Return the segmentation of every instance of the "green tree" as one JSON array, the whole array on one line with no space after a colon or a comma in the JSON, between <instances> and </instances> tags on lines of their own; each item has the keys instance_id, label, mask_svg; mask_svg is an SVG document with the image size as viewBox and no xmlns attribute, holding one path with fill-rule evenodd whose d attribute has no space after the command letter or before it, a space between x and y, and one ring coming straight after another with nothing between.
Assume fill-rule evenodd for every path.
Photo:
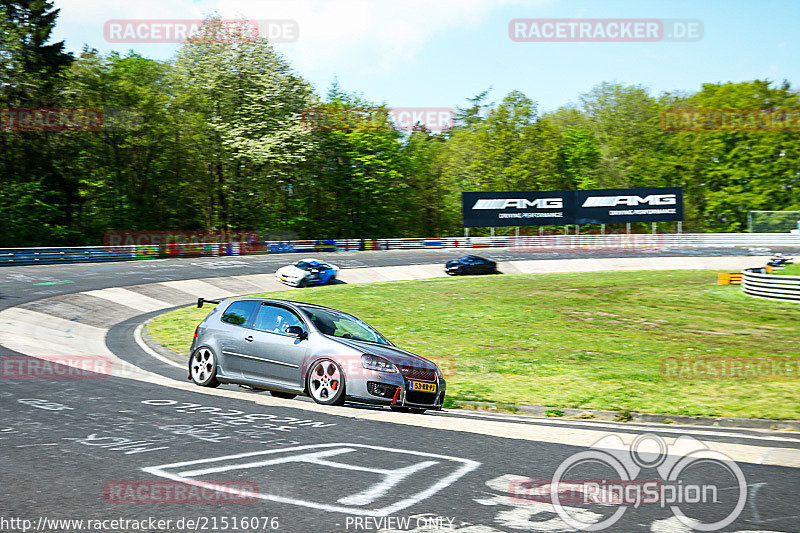
<instances>
[{"instance_id":1,"label":"green tree","mask_svg":"<svg viewBox=\"0 0 800 533\"><path fill-rule=\"evenodd\" d=\"M3 191L4 231L0 232L0 245L13 246L44 244L68 240L72 237L68 228L75 218L70 208L75 192L66 177L59 173L52 163L54 153L52 142L55 134L43 132L0 131L0 187ZM53 8L52 2L44 0L1 0L0 5L0 108L58 106L59 74L72 62L72 56L64 52L64 42L49 43L59 10Z\"/></svg>"},{"instance_id":2,"label":"green tree","mask_svg":"<svg viewBox=\"0 0 800 533\"><path fill-rule=\"evenodd\" d=\"M310 87L265 38L216 42L214 38L198 38L183 46L174 65L185 99L197 104L193 111L202 115L203 134L206 138L203 157L213 186L214 196L209 204L211 225L220 228L286 229L295 215L289 211L290 198L301 167L309 155L310 135L300 124L301 112L313 102L313 93ZM213 37L219 31L220 19L211 18L205 21L204 30Z\"/></svg>"},{"instance_id":3,"label":"green tree","mask_svg":"<svg viewBox=\"0 0 800 533\"><path fill-rule=\"evenodd\" d=\"M800 210L800 140L795 132L687 131L670 134L670 143L672 179L685 187L689 219L693 227L701 230L724 231L742 231L747 229L747 211L752 210ZM692 109L761 110L781 109L794 110L800 109L800 96L791 90L788 81L776 86L765 80L755 80L751 82L704 84L700 92L684 98L665 98L664 106Z\"/></svg>"},{"instance_id":4,"label":"green tree","mask_svg":"<svg viewBox=\"0 0 800 533\"><path fill-rule=\"evenodd\" d=\"M581 126L574 126L566 130L563 134L563 139L558 149L558 166L565 179L565 189L586 189L599 188L598 164L601 156L597 142L591 132Z\"/></svg>"}]
</instances>

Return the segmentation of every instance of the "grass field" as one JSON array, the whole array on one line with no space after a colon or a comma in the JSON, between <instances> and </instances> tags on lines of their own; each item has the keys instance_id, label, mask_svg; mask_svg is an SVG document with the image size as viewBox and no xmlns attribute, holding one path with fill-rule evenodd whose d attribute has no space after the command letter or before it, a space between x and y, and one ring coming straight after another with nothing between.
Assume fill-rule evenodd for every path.
<instances>
[{"instance_id":1,"label":"grass field","mask_svg":"<svg viewBox=\"0 0 800 533\"><path fill-rule=\"evenodd\" d=\"M785 378L738 379L669 379L662 376L660 364L663 357L787 357L800 355L800 304L769 302L744 295L739 286L717 286L714 271L646 271L464 277L362 285L343 285L270 293L274 296L331 306L357 315L377 328L396 344L440 363L448 378L448 396L453 399L582 408L640 411L650 413L800 419L800 380ZM185 308L157 318L149 325L151 336L179 353L187 353L195 325L207 314L208 309Z\"/></svg>"},{"instance_id":2,"label":"grass field","mask_svg":"<svg viewBox=\"0 0 800 533\"><path fill-rule=\"evenodd\" d=\"M786 275L795 275L800 276L800 263L792 264L785 267L783 269L773 270L773 274Z\"/></svg>"}]
</instances>

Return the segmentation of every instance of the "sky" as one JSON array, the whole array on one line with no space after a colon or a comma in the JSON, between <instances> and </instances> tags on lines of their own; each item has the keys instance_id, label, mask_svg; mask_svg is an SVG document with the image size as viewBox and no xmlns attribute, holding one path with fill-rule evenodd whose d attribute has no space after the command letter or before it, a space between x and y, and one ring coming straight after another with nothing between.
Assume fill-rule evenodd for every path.
<instances>
[{"instance_id":1,"label":"sky","mask_svg":"<svg viewBox=\"0 0 800 533\"><path fill-rule=\"evenodd\" d=\"M109 20L136 21L144 19L200 19L212 13L225 18L295 21L298 32L296 41L275 43L297 71L323 96L335 78L345 91L363 94L369 101L395 107L464 107L467 99L491 87L490 101L498 102L511 90L520 90L537 103L543 112L579 102L579 95L604 81L643 85L654 95L664 92L696 92L706 83L767 79L779 83L787 79L796 91L800 85L800 0L692 0L647 1L607 0L140 0L131 3L117 0L54 0L54 5L61 10L53 38L65 41L69 51L77 52L86 44L103 52L132 50L152 59L167 59L175 55L179 44L113 43L106 38L103 25ZM548 31L540 19L662 19L701 20L702 38L684 42L516 42L509 36L509 22L515 19L535 19L539 33Z\"/></svg>"}]
</instances>

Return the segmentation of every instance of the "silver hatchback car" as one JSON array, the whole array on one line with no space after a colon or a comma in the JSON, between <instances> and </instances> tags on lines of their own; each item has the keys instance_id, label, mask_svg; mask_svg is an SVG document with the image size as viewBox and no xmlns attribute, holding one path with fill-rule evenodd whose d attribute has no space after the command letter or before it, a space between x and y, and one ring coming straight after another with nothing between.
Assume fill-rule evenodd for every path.
<instances>
[{"instance_id":1,"label":"silver hatchback car","mask_svg":"<svg viewBox=\"0 0 800 533\"><path fill-rule=\"evenodd\" d=\"M275 396L285 398L307 395L321 405L340 405L347 401L391 406L395 410L421 413L428 409L441 410L445 396L446 383L439 368L431 361L397 347L362 320L341 311L311 304L273 299L237 298L218 301L199 298L198 307L206 303L218 304L196 328L191 348L189 363L189 378L199 386L214 387L222 383L235 383L269 391Z\"/></svg>"}]
</instances>

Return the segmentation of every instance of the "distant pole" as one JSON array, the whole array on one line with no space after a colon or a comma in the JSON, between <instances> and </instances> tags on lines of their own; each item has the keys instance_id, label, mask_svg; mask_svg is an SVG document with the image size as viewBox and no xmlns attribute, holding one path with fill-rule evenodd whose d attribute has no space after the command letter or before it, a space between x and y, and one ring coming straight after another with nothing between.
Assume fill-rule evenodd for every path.
<instances>
[{"instance_id":1,"label":"distant pole","mask_svg":"<svg viewBox=\"0 0 800 533\"><path fill-rule=\"evenodd\" d=\"M580 226L578 223L575 228L575 236L580 235Z\"/></svg>"},{"instance_id":2,"label":"distant pole","mask_svg":"<svg viewBox=\"0 0 800 533\"><path fill-rule=\"evenodd\" d=\"M495 237L495 229L496 228L492 227L490 229L490 235L491 237Z\"/></svg>"},{"instance_id":3,"label":"distant pole","mask_svg":"<svg viewBox=\"0 0 800 533\"><path fill-rule=\"evenodd\" d=\"M470 228L466 227L464 229L464 237L467 238L469 237L469 229Z\"/></svg>"},{"instance_id":4,"label":"distant pole","mask_svg":"<svg viewBox=\"0 0 800 533\"><path fill-rule=\"evenodd\" d=\"M568 228L565 224L564 229L564 234L565 236L568 235Z\"/></svg>"},{"instance_id":5,"label":"distant pole","mask_svg":"<svg viewBox=\"0 0 800 533\"><path fill-rule=\"evenodd\" d=\"M539 236L542 237L543 235L543 226L539 226Z\"/></svg>"},{"instance_id":6,"label":"distant pole","mask_svg":"<svg viewBox=\"0 0 800 533\"><path fill-rule=\"evenodd\" d=\"M677 232L678 234L682 234L682 221L678 221L677 224Z\"/></svg>"},{"instance_id":7,"label":"distant pole","mask_svg":"<svg viewBox=\"0 0 800 533\"><path fill-rule=\"evenodd\" d=\"M631 223L629 222L627 223L626 224L626 230L627 234L630 234L631 232Z\"/></svg>"},{"instance_id":8,"label":"distant pole","mask_svg":"<svg viewBox=\"0 0 800 533\"><path fill-rule=\"evenodd\" d=\"M605 235L605 223L602 223L601 226L601 235Z\"/></svg>"},{"instance_id":9,"label":"distant pole","mask_svg":"<svg viewBox=\"0 0 800 533\"><path fill-rule=\"evenodd\" d=\"M657 231L657 226L656 222L652 222L651 227L652 231L652 235L653 233L655 235Z\"/></svg>"}]
</instances>

